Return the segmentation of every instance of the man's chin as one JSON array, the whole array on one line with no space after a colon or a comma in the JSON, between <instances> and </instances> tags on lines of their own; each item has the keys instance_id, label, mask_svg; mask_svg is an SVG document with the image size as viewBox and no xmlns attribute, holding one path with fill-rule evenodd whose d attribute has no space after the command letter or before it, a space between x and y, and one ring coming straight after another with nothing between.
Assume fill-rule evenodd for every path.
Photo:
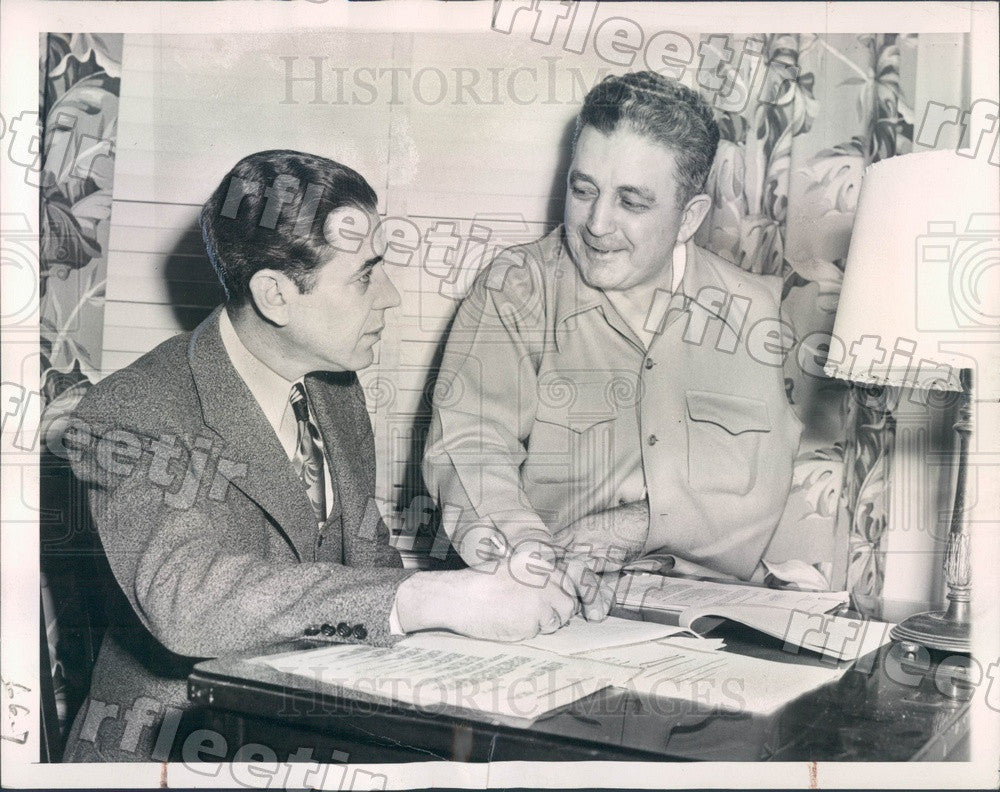
<instances>
[{"instance_id":1,"label":"man's chin","mask_svg":"<svg viewBox=\"0 0 1000 792\"><path fill-rule=\"evenodd\" d=\"M568 245L571 257L583 281L590 287L605 290L612 290L618 288L621 277L621 265L616 266L616 260L610 258L604 261L595 261L587 247L582 241L578 240Z\"/></svg>"},{"instance_id":2,"label":"man's chin","mask_svg":"<svg viewBox=\"0 0 1000 792\"><path fill-rule=\"evenodd\" d=\"M620 281L620 274L608 270L608 268L603 266L594 266L587 262L584 266L578 267L582 279L588 286L605 291L617 289Z\"/></svg>"},{"instance_id":3,"label":"man's chin","mask_svg":"<svg viewBox=\"0 0 1000 792\"><path fill-rule=\"evenodd\" d=\"M367 368L373 364L375 360L373 345L361 350L359 350L355 357L352 370L359 371Z\"/></svg>"}]
</instances>

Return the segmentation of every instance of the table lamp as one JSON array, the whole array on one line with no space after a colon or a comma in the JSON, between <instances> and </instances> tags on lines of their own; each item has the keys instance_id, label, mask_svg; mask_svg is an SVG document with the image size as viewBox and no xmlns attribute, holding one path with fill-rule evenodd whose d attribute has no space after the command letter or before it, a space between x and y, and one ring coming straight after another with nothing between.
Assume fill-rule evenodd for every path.
<instances>
[{"instance_id":1,"label":"table lamp","mask_svg":"<svg viewBox=\"0 0 1000 792\"><path fill-rule=\"evenodd\" d=\"M917 391L952 391L958 401L956 486L945 560L948 605L945 611L919 613L901 622L891 633L894 639L952 652L970 652L970 539L965 500L968 456L973 426L973 377L978 398L997 392L997 332L1000 327L1000 169L969 151L947 150L898 155L867 167L863 179L826 368L827 375L872 387L905 388Z\"/></svg>"}]
</instances>

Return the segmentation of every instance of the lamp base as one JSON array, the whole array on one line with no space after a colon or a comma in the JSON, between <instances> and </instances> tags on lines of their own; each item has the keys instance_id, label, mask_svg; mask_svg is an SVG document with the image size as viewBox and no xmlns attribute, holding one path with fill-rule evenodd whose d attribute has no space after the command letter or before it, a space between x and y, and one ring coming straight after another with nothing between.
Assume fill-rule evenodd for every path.
<instances>
[{"instance_id":1,"label":"lamp base","mask_svg":"<svg viewBox=\"0 0 1000 792\"><path fill-rule=\"evenodd\" d=\"M895 641L914 643L929 648L968 654L971 650L970 633L970 622L945 619L946 611L935 611L916 614L906 619L893 628L890 634Z\"/></svg>"}]
</instances>

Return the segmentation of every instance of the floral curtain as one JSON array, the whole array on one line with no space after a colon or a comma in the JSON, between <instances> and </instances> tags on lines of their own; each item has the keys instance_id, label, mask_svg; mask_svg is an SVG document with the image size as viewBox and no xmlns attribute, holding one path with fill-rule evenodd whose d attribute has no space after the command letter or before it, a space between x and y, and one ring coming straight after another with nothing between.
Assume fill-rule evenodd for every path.
<instances>
[{"instance_id":1,"label":"floral curtain","mask_svg":"<svg viewBox=\"0 0 1000 792\"><path fill-rule=\"evenodd\" d=\"M77 401L88 384L99 378L107 261L106 254L110 221L123 35L67 34L51 33L44 37L40 105L44 121L40 228L41 300L40 307L43 396L49 409L63 412L70 401Z\"/></svg>"},{"instance_id":2,"label":"floral curtain","mask_svg":"<svg viewBox=\"0 0 1000 792\"><path fill-rule=\"evenodd\" d=\"M93 538L81 523L86 510L64 460L48 449L59 449L57 437L61 421L100 376L104 303L122 56L123 34L47 33L40 38L40 117L42 121L42 156L40 218L40 328L43 455L41 462L41 495L46 508L42 520L42 597L59 724L62 730L89 684L86 654L97 649L86 611L86 600L97 595L92 568L84 554L92 550L87 541Z\"/></svg>"},{"instance_id":3,"label":"floral curtain","mask_svg":"<svg viewBox=\"0 0 1000 792\"><path fill-rule=\"evenodd\" d=\"M714 206L696 240L747 270L783 277L782 317L792 324L800 341L812 333L832 331L862 173L868 164L912 150L919 42L918 35L890 34L839 35L759 34L734 38L737 52L749 37L763 42L766 59L787 66L785 79L763 91L739 111L717 110L723 138L709 181ZM796 354L786 364L786 391L806 425L791 496L804 498L815 516L835 517L839 499L850 523L846 571L848 588L857 595L879 595L884 578L888 493L888 467L894 439L876 399L849 390L846 384L803 369ZM738 67L725 76L749 97L753 75ZM824 349L807 350L823 359Z\"/></svg>"}]
</instances>

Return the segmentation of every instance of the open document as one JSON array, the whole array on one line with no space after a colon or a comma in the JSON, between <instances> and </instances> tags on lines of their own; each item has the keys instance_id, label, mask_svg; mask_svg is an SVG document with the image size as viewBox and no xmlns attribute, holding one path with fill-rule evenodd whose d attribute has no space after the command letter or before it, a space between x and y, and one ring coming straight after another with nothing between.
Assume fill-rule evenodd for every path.
<instances>
[{"instance_id":1,"label":"open document","mask_svg":"<svg viewBox=\"0 0 1000 792\"><path fill-rule=\"evenodd\" d=\"M600 622L589 622L576 615L567 625L550 634L541 634L520 644L566 656L577 655L578 653L627 645L642 644L670 636L688 635L689 631L683 627L612 617L608 617Z\"/></svg>"},{"instance_id":2,"label":"open document","mask_svg":"<svg viewBox=\"0 0 1000 792\"><path fill-rule=\"evenodd\" d=\"M821 667L795 663L782 663L708 649L702 650L690 643L683 645L666 639L642 645L597 650L577 656L632 667L636 672L623 687L637 694L686 701L715 710L735 713L768 714L802 695L839 679L847 669L847 665Z\"/></svg>"},{"instance_id":3,"label":"open document","mask_svg":"<svg viewBox=\"0 0 1000 792\"><path fill-rule=\"evenodd\" d=\"M755 586L675 578L646 573L622 574L616 590L616 603L626 608L679 614L690 607L745 605L769 606L808 613L828 613L848 603L848 592L812 592L766 588Z\"/></svg>"},{"instance_id":4,"label":"open document","mask_svg":"<svg viewBox=\"0 0 1000 792\"><path fill-rule=\"evenodd\" d=\"M594 660L565 657L527 646L475 640L442 633L413 635L391 648L336 644L318 649L257 658L256 662L264 663L281 672L305 677L350 691L433 709L451 707L471 710L530 721L551 710L612 685L623 686L635 670Z\"/></svg>"},{"instance_id":5,"label":"open document","mask_svg":"<svg viewBox=\"0 0 1000 792\"><path fill-rule=\"evenodd\" d=\"M667 644L683 646L690 644L703 651L721 649L725 645L722 639L704 638L687 628L609 616L600 622L588 622L581 616L577 615L565 626L553 633L537 636L520 644L566 656L596 657L595 652L608 651L610 657L632 657L645 651L662 652L662 647ZM615 659L604 661L614 663ZM627 662L621 664L632 667Z\"/></svg>"},{"instance_id":6,"label":"open document","mask_svg":"<svg viewBox=\"0 0 1000 792\"><path fill-rule=\"evenodd\" d=\"M841 677L848 665L771 661L720 651L722 641L698 637L682 627L610 617L602 622L588 622L577 616L563 629L519 643L504 643L472 639L444 632L428 632L411 635L389 648L339 644L255 659L281 672L304 677L354 693L407 703L424 708L455 708L486 713L524 725L546 713L610 686L649 696L683 700L714 709L765 714L810 691ZM860 623L872 637L873 649L888 633L888 626L875 622ZM821 622L838 617L814 614ZM845 637L854 633L837 627ZM886 628L871 631L871 624Z\"/></svg>"},{"instance_id":7,"label":"open document","mask_svg":"<svg viewBox=\"0 0 1000 792\"><path fill-rule=\"evenodd\" d=\"M893 625L885 622L861 620L763 605L730 605L726 606L709 606L688 609L679 616L679 626L699 631L704 623L710 628L722 618L737 622L782 641L787 648L803 648L837 660L856 660L890 641L890 632Z\"/></svg>"},{"instance_id":8,"label":"open document","mask_svg":"<svg viewBox=\"0 0 1000 792\"><path fill-rule=\"evenodd\" d=\"M718 651L722 646L722 640L701 638L682 627L608 617L602 622L588 622L577 616L565 627L549 635L538 636L524 643L533 647L634 670L627 680L614 686L646 696L686 701L720 711L768 714L800 696L840 678L849 666L831 663L822 665L778 662ZM887 634L889 625L868 621L880 629L871 629L869 643ZM831 616L813 615L818 620L837 618ZM844 636L854 633L840 629ZM778 613L789 613L772 607Z\"/></svg>"},{"instance_id":9,"label":"open document","mask_svg":"<svg viewBox=\"0 0 1000 792\"><path fill-rule=\"evenodd\" d=\"M616 591L616 603L622 608L643 614L655 614L678 626L698 633L707 632L726 618L781 640L788 646L800 647L840 660L854 660L888 642L891 625L880 622L863 621L831 615L848 603L848 592L813 592L778 590L744 585L680 579L644 573L623 575Z\"/></svg>"}]
</instances>

